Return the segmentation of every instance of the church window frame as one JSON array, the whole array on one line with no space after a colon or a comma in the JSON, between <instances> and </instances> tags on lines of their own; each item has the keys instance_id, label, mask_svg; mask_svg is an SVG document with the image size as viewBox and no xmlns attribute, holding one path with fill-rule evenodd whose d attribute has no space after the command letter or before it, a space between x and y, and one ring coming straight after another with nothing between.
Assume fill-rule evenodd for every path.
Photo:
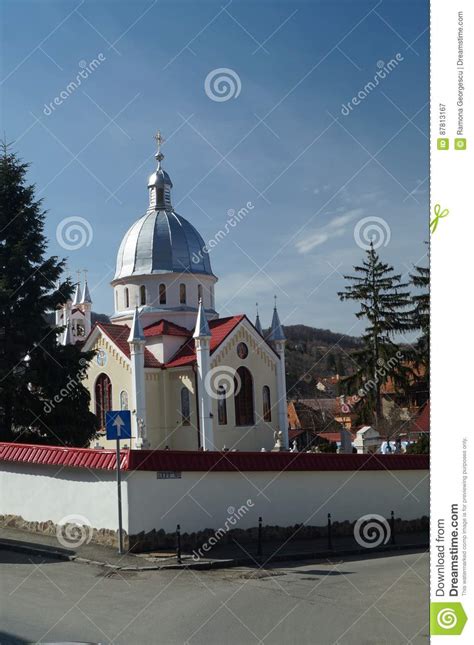
<instances>
[{"instance_id":1,"label":"church window frame","mask_svg":"<svg viewBox=\"0 0 474 645\"><path fill-rule=\"evenodd\" d=\"M253 426L255 423L255 414L253 381L253 377L249 369L244 366L240 366L237 370L234 379L234 392L235 422L236 426Z\"/></svg>"},{"instance_id":2,"label":"church window frame","mask_svg":"<svg viewBox=\"0 0 474 645\"><path fill-rule=\"evenodd\" d=\"M130 298L129 291L128 287L125 287L124 292L124 296L125 308L128 309L130 305Z\"/></svg>"},{"instance_id":3,"label":"church window frame","mask_svg":"<svg viewBox=\"0 0 474 645\"><path fill-rule=\"evenodd\" d=\"M182 283L179 286L179 294L180 304L186 304L186 284Z\"/></svg>"},{"instance_id":4,"label":"church window frame","mask_svg":"<svg viewBox=\"0 0 474 645\"><path fill-rule=\"evenodd\" d=\"M181 387L180 395L181 417L181 423L183 426L187 426L191 425L191 417L190 394L189 389L185 386Z\"/></svg>"},{"instance_id":5,"label":"church window frame","mask_svg":"<svg viewBox=\"0 0 474 645\"><path fill-rule=\"evenodd\" d=\"M102 372L97 377L94 388L95 402L95 413L99 421L100 429L105 431L106 419L106 412L113 409L112 398L112 383L110 378L106 373Z\"/></svg>"},{"instance_id":6,"label":"church window frame","mask_svg":"<svg viewBox=\"0 0 474 645\"><path fill-rule=\"evenodd\" d=\"M128 393L125 389L120 392L120 409L123 410L128 410L129 408L129 400Z\"/></svg>"},{"instance_id":7,"label":"church window frame","mask_svg":"<svg viewBox=\"0 0 474 645\"><path fill-rule=\"evenodd\" d=\"M203 288L202 284L198 284L198 302L201 301L203 301Z\"/></svg>"},{"instance_id":8,"label":"church window frame","mask_svg":"<svg viewBox=\"0 0 474 645\"><path fill-rule=\"evenodd\" d=\"M166 304L167 301L166 286L164 283L160 283L159 288L159 304Z\"/></svg>"},{"instance_id":9,"label":"church window frame","mask_svg":"<svg viewBox=\"0 0 474 645\"><path fill-rule=\"evenodd\" d=\"M141 306L146 305L147 298L146 289L145 285L141 285L140 288L140 304Z\"/></svg>"},{"instance_id":10,"label":"church window frame","mask_svg":"<svg viewBox=\"0 0 474 645\"><path fill-rule=\"evenodd\" d=\"M222 385L220 385L217 390L218 397L217 400L217 409L218 425L228 425L227 408L227 393L225 387Z\"/></svg>"},{"instance_id":11,"label":"church window frame","mask_svg":"<svg viewBox=\"0 0 474 645\"><path fill-rule=\"evenodd\" d=\"M262 396L263 420L266 422L271 422L272 418L271 409L271 394L269 385L264 385L262 389Z\"/></svg>"}]
</instances>

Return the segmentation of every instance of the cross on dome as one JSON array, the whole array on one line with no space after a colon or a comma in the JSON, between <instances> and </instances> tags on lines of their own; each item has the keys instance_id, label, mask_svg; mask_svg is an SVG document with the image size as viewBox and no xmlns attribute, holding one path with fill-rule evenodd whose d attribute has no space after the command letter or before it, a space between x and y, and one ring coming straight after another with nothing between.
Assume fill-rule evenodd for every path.
<instances>
[{"instance_id":1,"label":"cross on dome","mask_svg":"<svg viewBox=\"0 0 474 645\"><path fill-rule=\"evenodd\" d=\"M160 162L164 159L164 155L161 151L161 147L162 145L165 141L160 130L158 130L156 134L155 134L153 138L154 138L157 144L157 151L155 155L155 158Z\"/></svg>"}]
</instances>

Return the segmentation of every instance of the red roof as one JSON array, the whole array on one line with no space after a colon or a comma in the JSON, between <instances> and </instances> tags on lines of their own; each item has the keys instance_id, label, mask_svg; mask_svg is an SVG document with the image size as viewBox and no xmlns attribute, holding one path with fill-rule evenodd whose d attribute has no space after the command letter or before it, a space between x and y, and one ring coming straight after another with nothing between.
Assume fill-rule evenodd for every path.
<instances>
[{"instance_id":1,"label":"red roof","mask_svg":"<svg viewBox=\"0 0 474 645\"><path fill-rule=\"evenodd\" d=\"M417 455L395 454L386 455L370 454L331 454L276 452L226 452L121 450L121 468L126 471L138 470L149 471L276 471L346 471L369 470L424 470L429 468L429 455ZM105 449L87 449L12 443L0 443L0 461L111 470L115 468L115 450Z\"/></svg>"},{"instance_id":2,"label":"red roof","mask_svg":"<svg viewBox=\"0 0 474 645\"><path fill-rule=\"evenodd\" d=\"M144 333L145 337L150 337L162 335L179 336L189 337L192 335L189 330L172 322L162 319L161 320L148 326L144 328Z\"/></svg>"},{"instance_id":3,"label":"red roof","mask_svg":"<svg viewBox=\"0 0 474 645\"><path fill-rule=\"evenodd\" d=\"M0 461L16 462L76 467L111 470L116 468L116 461L114 451L108 450L98 450L41 445L37 445L10 443L0 443ZM126 469L127 456L125 452L121 452L121 466Z\"/></svg>"},{"instance_id":4,"label":"red roof","mask_svg":"<svg viewBox=\"0 0 474 645\"><path fill-rule=\"evenodd\" d=\"M130 334L130 328L126 325L119 325L108 323L96 323L96 327L100 328L111 341L130 359L130 348L127 340ZM161 364L147 348L145 348L144 359L145 367L150 368L156 368L161 367Z\"/></svg>"},{"instance_id":5,"label":"red roof","mask_svg":"<svg viewBox=\"0 0 474 645\"><path fill-rule=\"evenodd\" d=\"M412 422L410 427L409 434L424 434L430 432L430 403L428 400L420 409L418 415Z\"/></svg>"},{"instance_id":6,"label":"red roof","mask_svg":"<svg viewBox=\"0 0 474 645\"><path fill-rule=\"evenodd\" d=\"M209 327L211 332L210 353L212 354L233 330L245 317L243 314L238 316L216 319L209 322ZM170 361L166 363L166 367L177 367L192 364L196 359L194 339L192 338L181 347Z\"/></svg>"}]
</instances>

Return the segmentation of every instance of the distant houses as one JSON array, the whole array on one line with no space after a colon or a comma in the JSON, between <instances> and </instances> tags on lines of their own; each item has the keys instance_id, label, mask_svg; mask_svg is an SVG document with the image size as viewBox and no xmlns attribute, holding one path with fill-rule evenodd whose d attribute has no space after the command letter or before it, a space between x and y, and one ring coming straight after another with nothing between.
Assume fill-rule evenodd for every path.
<instances>
[{"instance_id":1,"label":"distant houses","mask_svg":"<svg viewBox=\"0 0 474 645\"><path fill-rule=\"evenodd\" d=\"M421 436L429 436L430 412L429 401L425 401L419 408L413 400L402 407L391 398L390 387L387 396L389 403L385 409L389 415L395 406L401 408L399 430L395 433L386 430L385 418L378 428L371 425L357 425L356 420L357 416L353 408L346 404L343 396L339 396L292 400L288 401L289 444L299 451L306 450L328 451L328 444L335 444L333 451L344 452L355 452L363 454L385 451L384 446L391 446L390 451L400 451L398 444L404 447L408 444L417 442Z\"/></svg>"}]
</instances>

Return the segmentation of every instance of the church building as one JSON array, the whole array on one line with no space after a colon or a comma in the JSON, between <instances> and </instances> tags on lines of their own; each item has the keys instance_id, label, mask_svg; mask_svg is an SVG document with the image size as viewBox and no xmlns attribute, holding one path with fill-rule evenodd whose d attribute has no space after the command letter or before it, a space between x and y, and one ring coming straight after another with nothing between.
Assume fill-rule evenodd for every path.
<instances>
[{"instance_id":1,"label":"church building","mask_svg":"<svg viewBox=\"0 0 474 645\"><path fill-rule=\"evenodd\" d=\"M256 451L288 448L288 432L285 367L285 338L275 304L270 334L264 337L258 315L254 326L244 313L221 318L216 310L215 287L218 279L213 273L204 240L191 223L174 211L172 199L172 181L162 166L161 137L158 133L157 169L148 179L148 207L144 215L132 224L124 236L118 251L115 275L112 284L115 310L110 323L97 322L91 330L91 300L86 280L82 289L78 283L74 299L56 312L56 323L65 327L62 343L83 341L83 350L96 350L85 384L91 394L91 408L101 423L100 445L112 447L105 437L105 413L109 410L131 409L132 417L132 448L183 450L223 450Z\"/></svg>"}]
</instances>

